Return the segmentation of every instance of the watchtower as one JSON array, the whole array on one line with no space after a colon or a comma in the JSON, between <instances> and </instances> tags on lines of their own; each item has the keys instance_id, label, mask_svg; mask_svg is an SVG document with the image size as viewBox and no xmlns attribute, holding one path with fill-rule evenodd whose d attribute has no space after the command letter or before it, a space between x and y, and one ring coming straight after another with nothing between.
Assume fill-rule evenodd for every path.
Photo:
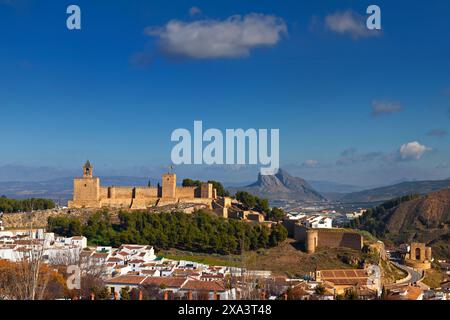
<instances>
[{"instance_id":1,"label":"watchtower","mask_svg":"<svg viewBox=\"0 0 450 320\"><path fill-rule=\"evenodd\" d=\"M75 203L80 207L100 207L100 181L98 177L93 177L93 166L88 159L83 167L83 176L78 178L74 178L74 188L73 201L69 202L69 206L71 206Z\"/></svg>"},{"instance_id":2,"label":"watchtower","mask_svg":"<svg viewBox=\"0 0 450 320\"><path fill-rule=\"evenodd\" d=\"M176 174L172 173L162 174L162 197L165 198L176 198Z\"/></svg>"}]
</instances>

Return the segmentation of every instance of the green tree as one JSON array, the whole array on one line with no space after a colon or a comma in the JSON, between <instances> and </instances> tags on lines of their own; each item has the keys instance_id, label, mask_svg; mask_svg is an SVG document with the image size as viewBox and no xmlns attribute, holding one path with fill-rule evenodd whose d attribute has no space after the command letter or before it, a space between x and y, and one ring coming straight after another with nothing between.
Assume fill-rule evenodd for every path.
<instances>
[{"instance_id":1,"label":"green tree","mask_svg":"<svg viewBox=\"0 0 450 320\"><path fill-rule=\"evenodd\" d=\"M285 213L282 209L275 207L266 215L267 220L275 221L279 221L283 219L285 217Z\"/></svg>"},{"instance_id":2,"label":"green tree","mask_svg":"<svg viewBox=\"0 0 450 320\"><path fill-rule=\"evenodd\" d=\"M251 194L247 192L243 191L238 191L235 196L235 198L239 201L245 206L249 209L253 209L255 207L256 203L256 197Z\"/></svg>"}]
</instances>

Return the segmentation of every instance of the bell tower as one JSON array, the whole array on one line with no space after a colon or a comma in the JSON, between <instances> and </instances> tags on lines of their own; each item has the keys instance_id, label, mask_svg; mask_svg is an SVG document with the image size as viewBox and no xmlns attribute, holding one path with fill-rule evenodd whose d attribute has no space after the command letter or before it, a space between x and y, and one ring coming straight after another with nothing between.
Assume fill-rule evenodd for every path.
<instances>
[{"instance_id":1,"label":"bell tower","mask_svg":"<svg viewBox=\"0 0 450 320\"><path fill-rule=\"evenodd\" d=\"M86 178L92 178L93 176L93 167L88 159L83 167L83 177Z\"/></svg>"},{"instance_id":2,"label":"bell tower","mask_svg":"<svg viewBox=\"0 0 450 320\"><path fill-rule=\"evenodd\" d=\"M100 194L100 179L93 176L93 167L88 159L83 167L83 177L74 178L73 201L69 201L69 207L72 208L97 208L101 207Z\"/></svg>"}]
</instances>

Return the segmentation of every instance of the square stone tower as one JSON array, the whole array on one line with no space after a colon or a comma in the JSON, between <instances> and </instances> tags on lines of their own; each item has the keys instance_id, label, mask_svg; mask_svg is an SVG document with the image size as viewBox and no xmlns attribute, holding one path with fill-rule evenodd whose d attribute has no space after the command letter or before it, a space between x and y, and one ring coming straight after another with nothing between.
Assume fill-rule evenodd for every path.
<instances>
[{"instance_id":1,"label":"square stone tower","mask_svg":"<svg viewBox=\"0 0 450 320\"><path fill-rule=\"evenodd\" d=\"M213 185L210 183L203 182L201 185L200 190L201 198L206 198L210 199L213 198Z\"/></svg>"},{"instance_id":2,"label":"square stone tower","mask_svg":"<svg viewBox=\"0 0 450 320\"><path fill-rule=\"evenodd\" d=\"M100 181L98 177L93 177L93 167L88 160L83 167L83 177L77 178L74 179L74 188L73 201L69 201L69 207L100 207Z\"/></svg>"},{"instance_id":3,"label":"square stone tower","mask_svg":"<svg viewBox=\"0 0 450 320\"><path fill-rule=\"evenodd\" d=\"M162 198L176 198L176 174L172 173L162 174Z\"/></svg>"}]
</instances>

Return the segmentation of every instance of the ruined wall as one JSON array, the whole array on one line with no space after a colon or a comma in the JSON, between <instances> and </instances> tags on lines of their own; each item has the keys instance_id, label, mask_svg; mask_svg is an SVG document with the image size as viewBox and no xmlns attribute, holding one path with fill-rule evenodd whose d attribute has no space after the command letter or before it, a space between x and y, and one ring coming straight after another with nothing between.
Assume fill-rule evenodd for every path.
<instances>
[{"instance_id":1,"label":"ruined wall","mask_svg":"<svg viewBox=\"0 0 450 320\"><path fill-rule=\"evenodd\" d=\"M306 242L306 234L307 228L302 225L298 224L294 224L294 239L297 241L304 243Z\"/></svg>"},{"instance_id":2,"label":"ruined wall","mask_svg":"<svg viewBox=\"0 0 450 320\"><path fill-rule=\"evenodd\" d=\"M363 238L360 234L351 232L341 232L333 230L317 229L318 233L318 247L344 247L353 249L357 250L361 250L363 246Z\"/></svg>"},{"instance_id":3,"label":"ruined wall","mask_svg":"<svg viewBox=\"0 0 450 320\"><path fill-rule=\"evenodd\" d=\"M305 245L305 250L309 253L313 253L316 248L325 247L333 248L340 247L344 247L357 250L361 250L363 246L363 238L360 234L337 229L310 229L298 224L295 224L294 229L294 239Z\"/></svg>"},{"instance_id":4,"label":"ruined wall","mask_svg":"<svg viewBox=\"0 0 450 320\"><path fill-rule=\"evenodd\" d=\"M295 220L291 220L287 219L283 221L282 224L286 229L288 233L288 237L290 237L295 238L294 234L295 230L295 226L296 222Z\"/></svg>"}]
</instances>

